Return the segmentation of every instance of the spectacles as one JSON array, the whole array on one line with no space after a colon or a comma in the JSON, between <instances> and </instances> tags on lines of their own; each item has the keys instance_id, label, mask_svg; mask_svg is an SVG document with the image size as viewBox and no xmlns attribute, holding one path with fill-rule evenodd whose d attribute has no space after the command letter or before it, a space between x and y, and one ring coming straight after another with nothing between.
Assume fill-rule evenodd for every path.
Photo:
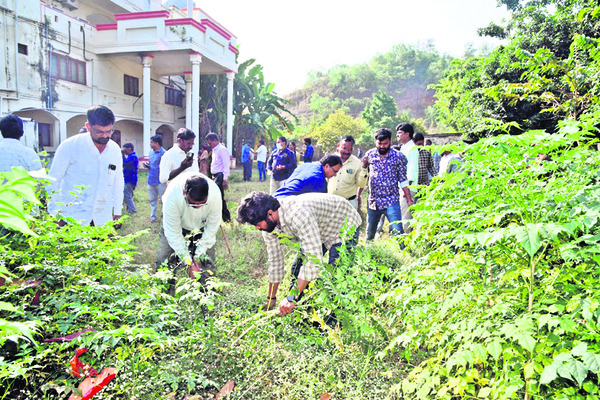
<instances>
[{"instance_id":1,"label":"spectacles","mask_svg":"<svg viewBox=\"0 0 600 400\"><path fill-rule=\"evenodd\" d=\"M186 205L189 207L196 208L200 208L206 205L207 203L206 199L204 202L200 203L191 203L189 198L188 195L185 195L185 197Z\"/></svg>"},{"instance_id":2,"label":"spectacles","mask_svg":"<svg viewBox=\"0 0 600 400\"><path fill-rule=\"evenodd\" d=\"M106 130L107 131L98 130L94 128L91 129L92 133L93 133L97 135L112 135L113 132L114 134L114 129Z\"/></svg>"}]
</instances>

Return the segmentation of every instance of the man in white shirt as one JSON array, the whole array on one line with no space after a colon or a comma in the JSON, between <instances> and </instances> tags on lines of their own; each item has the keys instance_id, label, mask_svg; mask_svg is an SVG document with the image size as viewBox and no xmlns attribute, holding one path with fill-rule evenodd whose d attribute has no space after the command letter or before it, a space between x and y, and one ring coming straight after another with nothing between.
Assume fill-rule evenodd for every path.
<instances>
[{"instance_id":1,"label":"man in white shirt","mask_svg":"<svg viewBox=\"0 0 600 400\"><path fill-rule=\"evenodd\" d=\"M207 278L207 268L211 263L206 258L214 260L215 254L214 246L216 241L216 235L221 223L222 202L218 186L206 176L198 172L183 172L170 182L162 198L163 204L163 222L159 237L157 257L157 269L165 262L171 267L181 263L189 268L188 272L191 279L197 278L194 273L201 273L201 282Z\"/></svg>"},{"instance_id":2,"label":"man in white shirt","mask_svg":"<svg viewBox=\"0 0 600 400\"><path fill-rule=\"evenodd\" d=\"M267 155L268 151L264 143L264 140L260 139L260 145L256 151L257 157L257 164L259 175L259 181L266 181L266 167Z\"/></svg>"},{"instance_id":3,"label":"man in white shirt","mask_svg":"<svg viewBox=\"0 0 600 400\"><path fill-rule=\"evenodd\" d=\"M159 167L160 174L159 179L161 183L168 183L181 173L191 171L198 172L199 170L197 158L191 151L193 147L196 136L193 131L182 127L178 132L177 137L177 145L175 145L162 156Z\"/></svg>"},{"instance_id":4,"label":"man in white shirt","mask_svg":"<svg viewBox=\"0 0 600 400\"><path fill-rule=\"evenodd\" d=\"M401 144L400 151L404 154L407 159L407 178L410 185L415 185L418 183L419 165L419 152L413 140L414 130L413 126L407 122L402 122L396 128L397 138ZM404 232L409 233L412 229L408 221L413 218L405 195L401 195L400 202ZM410 188L413 201L416 199L416 191Z\"/></svg>"},{"instance_id":5,"label":"man in white shirt","mask_svg":"<svg viewBox=\"0 0 600 400\"><path fill-rule=\"evenodd\" d=\"M4 139L0 143L0 172L11 171L12 167L20 166L29 171L37 171L42 169L42 165L38 154L33 150L23 145L20 140L24 133L22 119L15 115L9 115L0 120L0 131Z\"/></svg>"},{"instance_id":6,"label":"man in white shirt","mask_svg":"<svg viewBox=\"0 0 600 400\"><path fill-rule=\"evenodd\" d=\"M93 106L87 112L86 133L78 134L67 139L58 146L49 173L54 180L50 185L49 192L54 192L48 204L48 210L51 215L59 212L66 217L71 217L77 220L83 225L90 225L101 226L111 220L118 220L122 214L124 181L122 167L121 149L114 141L110 140L113 130L115 119L114 115L110 109L104 106ZM67 224L62 219L58 225Z\"/></svg>"}]
</instances>

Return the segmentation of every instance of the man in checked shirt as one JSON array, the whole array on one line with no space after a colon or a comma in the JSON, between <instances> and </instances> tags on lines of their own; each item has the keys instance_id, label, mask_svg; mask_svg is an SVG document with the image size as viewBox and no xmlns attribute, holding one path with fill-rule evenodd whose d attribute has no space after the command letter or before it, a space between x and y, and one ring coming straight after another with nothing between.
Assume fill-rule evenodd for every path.
<instances>
[{"instance_id":1,"label":"man in checked shirt","mask_svg":"<svg viewBox=\"0 0 600 400\"><path fill-rule=\"evenodd\" d=\"M238 209L238 222L252 225L262 232L263 238L267 246L268 258L269 291L264 309L268 310L275 307L278 287L284 276L285 271L283 245L280 240L280 234L290 235L293 241L299 242L301 250L307 257L307 262L301 267L297 282L297 289L293 289L291 294L280 302L278 308L280 317L292 311L307 285L317 278L325 249L329 249L329 263L333 264L339 255L338 250L342 243L342 230L347 228L349 233L354 229L354 234L345 245L351 247L356 244L361 217L351 204L345 199L336 195L321 193L310 193L278 199L264 192L255 191L243 198Z\"/></svg>"}]
</instances>

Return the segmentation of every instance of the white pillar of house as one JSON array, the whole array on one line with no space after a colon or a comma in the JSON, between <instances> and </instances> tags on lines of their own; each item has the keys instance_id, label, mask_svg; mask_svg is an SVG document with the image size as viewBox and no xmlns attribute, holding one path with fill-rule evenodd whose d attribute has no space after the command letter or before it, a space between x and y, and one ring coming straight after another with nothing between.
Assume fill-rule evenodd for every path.
<instances>
[{"instance_id":1,"label":"white pillar of house","mask_svg":"<svg viewBox=\"0 0 600 400\"><path fill-rule=\"evenodd\" d=\"M184 73L186 85L186 94L185 105L186 105L185 109L186 115L185 119L186 129L192 129L192 116L191 118L192 112L192 71L186 71Z\"/></svg>"},{"instance_id":2,"label":"white pillar of house","mask_svg":"<svg viewBox=\"0 0 600 400\"><path fill-rule=\"evenodd\" d=\"M227 83L227 117L226 121L227 143L227 148L230 154L232 154L233 142L232 136L233 128L233 85L234 81L235 73L234 71L229 70L226 71Z\"/></svg>"},{"instance_id":3,"label":"white pillar of house","mask_svg":"<svg viewBox=\"0 0 600 400\"><path fill-rule=\"evenodd\" d=\"M145 55L142 57L143 71L143 145L142 152L143 156L147 156L150 154L151 120L151 68L153 57L152 55Z\"/></svg>"},{"instance_id":4,"label":"white pillar of house","mask_svg":"<svg viewBox=\"0 0 600 400\"><path fill-rule=\"evenodd\" d=\"M61 143L65 140L66 140L68 136L67 127L67 118L59 118L58 123L59 143ZM75 135L78 132L74 132ZM55 145L58 146L58 144Z\"/></svg>"},{"instance_id":5,"label":"white pillar of house","mask_svg":"<svg viewBox=\"0 0 600 400\"><path fill-rule=\"evenodd\" d=\"M192 76L191 93L192 91L191 100L191 116L192 126L190 129L196 134L197 138L194 144L194 151L197 152L199 147L200 139L199 137L200 133L199 119L200 99L200 65L202 61L202 54L198 52L190 52L190 59L192 63Z\"/></svg>"}]
</instances>

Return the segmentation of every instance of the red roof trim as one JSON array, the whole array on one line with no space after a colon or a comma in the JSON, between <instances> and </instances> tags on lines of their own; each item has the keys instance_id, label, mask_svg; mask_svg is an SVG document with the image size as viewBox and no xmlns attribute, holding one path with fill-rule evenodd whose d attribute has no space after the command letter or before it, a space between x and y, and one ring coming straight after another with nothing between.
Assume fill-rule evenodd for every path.
<instances>
[{"instance_id":1,"label":"red roof trim","mask_svg":"<svg viewBox=\"0 0 600 400\"><path fill-rule=\"evenodd\" d=\"M227 40L230 40L232 36L229 33L219 26L216 23L209 19L202 19L201 22L202 24L207 26L209 27L218 33L222 36Z\"/></svg>"},{"instance_id":2,"label":"red roof trim","mask_svg":"<svg viewBox=\"0 0 600 400\"><path fill-rule=\"evenodd\" d=\"M230 43L229 44L229 50L235 54L238 54L239 50Z\"/></svg>"},{"instance_id":3,"label":"red roof trim","mask_svg":"<svg viewBox=\"0 0 600 400\"><path fill-rule=\"evenodd\" d=\"M116 30L117 28L117 24L115 23L113 24L100 24L96 26L96 29L99 31L112 30Z\"/></svg>"},{"instance_id":4,"label":"red roof trim","mask_svg":"<svg viewBox=\"0 0 600 400\"><path fill-rule=\"evenodd\" d=\"M115 14L115 18L117 21L124 20L139 19L158 18L162 17L163 18L167 18L170 14L170 12L166 10L160 11L153 11L147 12L131 13Z\"/></svg>"},{"instance_id":5,"label":"red roof trim","mask_svg":"<svg viewBox=\"0 0 600 400\"><path fill-rule=\"evenodd\" d=\"M195 20L190 18L185 18L187 19L171 19L165 20L165 25L167 26L180 25L191 25L196 28L202 32L206 32L206 27Z\"/></svg>"}]
</instances>

